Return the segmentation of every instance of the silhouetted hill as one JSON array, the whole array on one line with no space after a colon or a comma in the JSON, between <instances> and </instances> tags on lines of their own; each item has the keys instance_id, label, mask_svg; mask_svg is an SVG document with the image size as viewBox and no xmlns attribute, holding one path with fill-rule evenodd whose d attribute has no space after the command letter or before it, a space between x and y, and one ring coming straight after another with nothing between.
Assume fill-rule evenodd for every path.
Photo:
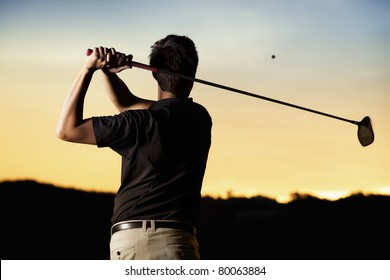
<instances>
[{"instance_id":1,"label":"silhouetted hill","mask_svg":"<svg viewBox=\"0 0 390 280\"><path fill-rule=\"evenodd\" d=\"M204 259L375 259L389 259L390 249L388 222L390 211L390 196L356 194L336 201L329 201L306 195L295 194L295 198L291 203L281 204L266 197L218 199L204 197L202 201L201 223L198 229L198 237ZM1 259L89 259L96 260L109 258L110 220L112 212L114 195L110 194L83 191L58 187L33 181L0 182L1 205L2 209L1 222L2 233L1 242Z\"/></svg>"},{"instance_id":2,"label":"silhouetted hill","mask_svg":"<svg viewBox=\"0 0 390 280\"><path fill-rule=\"evenodd\" d=\"M109 255L108 241L110 237L110 222L113 205L113 195L109 194L90 192L61 188L46 184L42 184L32 181L18 181L16 182L4 182L0 184L1 204L1 225L2 230L1 241L1 259L107 259Z\"/></svg>"}]
</instances>

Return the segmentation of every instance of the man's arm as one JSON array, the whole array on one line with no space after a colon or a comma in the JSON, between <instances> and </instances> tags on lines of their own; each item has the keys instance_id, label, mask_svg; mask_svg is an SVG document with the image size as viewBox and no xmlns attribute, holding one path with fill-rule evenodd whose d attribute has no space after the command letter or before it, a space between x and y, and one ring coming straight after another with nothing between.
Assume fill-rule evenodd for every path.
<instances>
[{"instance_id":1,"label":"man's arm","mask_svg":"<svg viewBox=\"0 0 390 280\"><path fill-rule=\"evenodd\" d=\"M84 101L87 90L93 75L93 72L87 69L83 68L78 75L63 105L57 125L56 134L58 138L65 141L88 144L96 144L96 141L93 129L92 119L83 119L83 113Z\"/></svg>"},{"instance_id":2,"label":"man's arm","mask_svg":"<svg viewBox=\"0 0 390 280\"><path fill-rule=\"evenodd\" d=\"M140 109L147 109L155 101L140 98L132 94L132 93L127 86L119 77L116 73L104 72L104 81L107 92L110 99L119 112L122 112L127 110Z\"/></svg>"},{"instance_id":3,"label":"man's arm","mask_svg":"<svg viewBox=\"0 0 390 280\"><path fill-rule=\"evenodd\" d=\"M95 48L92 55L88 57L72 86L64 102L57 125L56 132L57 137L63 140L72 142L90 144L96 144L96 140L93 128L92 119L83 119L84 100L90 83L92 79L93 73L97 70L107 66L107 54L101 46L100 48Z\"/></svg>"},{"instance_id":4,"label":"man's arm","mask_svg":"<svg viewBox=\"0 0 390 280\"><path fill-rule=\"evenodd\" d=\"M132 57L131 55L127 56L122 53L116 52L114 48L104 50L109 54L107 59L112 66L107 68L103 69L105 85L110 99L113 103L116 108L121 112L131 109L147 109L155 101L140 98L132 94L132 93L124 82L120 79L116 73L121 71L130 67L128 64Z\"/></svg>"}]
</instances>

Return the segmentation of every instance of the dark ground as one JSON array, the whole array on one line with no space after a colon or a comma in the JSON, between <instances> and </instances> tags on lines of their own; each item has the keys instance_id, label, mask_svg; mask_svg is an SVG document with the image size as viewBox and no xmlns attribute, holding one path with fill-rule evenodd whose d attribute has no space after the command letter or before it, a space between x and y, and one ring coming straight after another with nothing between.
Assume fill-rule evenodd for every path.
<instances>
[{"instance_id":1,"label":"dark ground","mask_svg":"<svg viewBox=\"0 0 390 280\"><path fill-rule=\"evenodd\" d=\"M295 194L295 200L286 204L280 204L273 200L265 197L246 198L214 199L206 197L202 200L201 222L198 231L198 238L203 259L236 260L254 259L279 260L289 259L300 260L348 259L355 260L390 259L389 224L390 196L356 194L346 198L335 201L322 200L311 196ZM62 188L33 181L0 182L1 212L1 259L30 260L100 260L109 259L109 239L110 221L113 205L114 194L95 193Z\"/></svg>"}]
</instances>

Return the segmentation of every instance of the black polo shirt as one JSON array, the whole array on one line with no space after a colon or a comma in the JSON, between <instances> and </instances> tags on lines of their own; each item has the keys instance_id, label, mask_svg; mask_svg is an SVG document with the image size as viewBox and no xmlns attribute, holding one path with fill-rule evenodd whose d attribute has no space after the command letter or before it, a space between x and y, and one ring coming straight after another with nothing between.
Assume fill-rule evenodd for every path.
<instances>
[{"instance_id":1,"label":"black polo shirt","mask_svg":"<svg viewBox=\"0 0 390 280\"><path fill-rule=\"evenodd\" d=\"M102 117L93 117L93 126L98 147L110 147L122 156L122 163L121 184L116 196L115 201L112 223L128 220L152 219L159 220L182 220L197 226L201 195L200 193L211 141L211 131L212 123L211 118L206 109L189 98L184 100L174 99L165 99L155 102L149 109L141 110L129 110L114 116Z\"/></svg>"}]
</instances>

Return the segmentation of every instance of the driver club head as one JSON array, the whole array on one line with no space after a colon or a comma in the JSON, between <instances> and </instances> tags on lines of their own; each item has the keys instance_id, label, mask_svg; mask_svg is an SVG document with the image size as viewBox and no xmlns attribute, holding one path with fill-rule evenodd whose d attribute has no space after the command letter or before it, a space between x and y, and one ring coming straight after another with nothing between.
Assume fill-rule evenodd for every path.
<instances>
[{"instance_id":1,"label":"driver club head","mask_svg":"<svg viewBox=\"0 0 390 280\"><path fill-rule=\"evenodd\" d=\"M358 137L360 144L364 147L370 145L374 140L374 134L371 120L369 116L365 116L357 125L358 125Z\"/></svg>"}]
</instances>

